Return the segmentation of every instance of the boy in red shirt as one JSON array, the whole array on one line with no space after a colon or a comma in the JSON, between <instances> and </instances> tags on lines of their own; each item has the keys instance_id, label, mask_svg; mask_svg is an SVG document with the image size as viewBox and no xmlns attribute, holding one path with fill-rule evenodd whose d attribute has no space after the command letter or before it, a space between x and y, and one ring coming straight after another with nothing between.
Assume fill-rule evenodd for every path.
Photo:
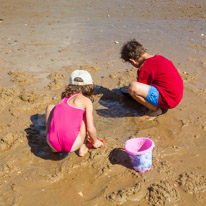
<instances>
[{"instance_id":1,"label":"boy in red shirt","mask_svg":"<svg viewBox=\"0 0 206 206\"><path fill-rule=\"evenodd\" d=\"M126 62L131 63L134 67L138 68L137 74L138 78L138 81L132 81L127 88L130 95L137 101L149 109L146 116L153 117L157 116L162 114L163 110L161 109L170 109L176 107L180 102L183 96L183 81L177 70L171 61L159 55L151 55L147 53L145 48L138 42L134 39L125 43L122 48L121 53L121 58Z\"/></svg>"}]
</instances>

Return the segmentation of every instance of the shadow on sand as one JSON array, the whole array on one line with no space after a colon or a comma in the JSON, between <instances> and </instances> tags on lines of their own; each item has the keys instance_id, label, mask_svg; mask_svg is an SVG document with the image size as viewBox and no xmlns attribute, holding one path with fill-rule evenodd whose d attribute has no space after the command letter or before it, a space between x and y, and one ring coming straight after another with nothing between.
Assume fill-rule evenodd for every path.
<instances>
[{"instance_id":1,"label":"shadow on sand","mask_svg":"<svg viewBox=\"0 0 206 206\"><path fill-rule=\"evenodd\" d=\"M102 94L102 96L99 101L100 104L106 108L104 109L97 109L96 111L98 115L106 117L110 117L114 118L121 117L128 117L141 116L145 114L147 110L144 106L140 104L136 101L128 94L124 94L119 90L121 89L117 88L111 90L107 88L98 86L96 86L95 93L96 94Z\"/></svg>"},{"instance_id":2,"label":"shadow on sand","mask_svg":"<svg viewBox=\"0 0 206 206\"><path fill-rule=\"evenodd\" d=\"M45 118L45 114L36 114L32 116L31 116L30 120L31 118L32 123L29 128L25 129L25 130L27 134L28 143L31 148L31 152L36 156L47 160L47 159L56 161L61 160L68 156L68 153L64 152L58 153L53 153L48 145L46 141L46 133Z\"/></svg>"},{"instance_id":3,"label":"shadow on sand","mask_svg":"<svg viewBox=\"0 0 206 206\"><path fill-rule=\"evenodd\" d=\"M128 155L122 148L116 148L112 150L109 155L109 159L112 165L113 164L117 164L121 165L125 167L133 170L133 168Z\"/></svg>"}]
</instances>

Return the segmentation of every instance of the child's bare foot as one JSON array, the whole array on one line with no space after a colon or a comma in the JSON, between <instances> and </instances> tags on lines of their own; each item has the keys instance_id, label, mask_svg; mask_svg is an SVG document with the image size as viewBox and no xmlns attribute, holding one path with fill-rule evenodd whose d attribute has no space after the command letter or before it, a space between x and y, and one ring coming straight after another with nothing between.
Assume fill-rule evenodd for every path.
<instances>
[{"instance_id":1,"label":"child's bare foot","mask_svg":"<svg viewBox=\"0 0 206 206\"><path fill-rule=\"evenodd\" d=\"M144 119L152 120L158 116L162 114L162 109L160 108L156 108L158 109L154 111L152 110L148 110L148 111L145 115L141 117L141 120L146 120Z\"/></svg>"},{"instance_id":2,"label":"child's bare foot","mask_svg":"<svg viewBox=\"0 0 206 206\"><path fill-rule=\"evenodd\" d=\"M89 151L87 150L89 150L85 144L84 144L80 147L79 152L79 156L82 157Z\"/></svg>"}]
</instances>

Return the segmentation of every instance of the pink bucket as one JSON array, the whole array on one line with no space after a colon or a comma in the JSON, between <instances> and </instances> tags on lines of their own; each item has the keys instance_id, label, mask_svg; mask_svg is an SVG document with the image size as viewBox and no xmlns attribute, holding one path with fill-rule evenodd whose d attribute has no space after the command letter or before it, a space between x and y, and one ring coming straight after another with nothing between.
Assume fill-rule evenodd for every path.
<instances>
[{"instance_id":1,"label":"pink bucket","mask_svg":"<svg viewBox=\"0 0 206 206\"><path fill-rule=\"evenodd\" d=\"M152 151L154 147L155 146L153 141L151 139L140 137L142 138L137 138L128 140L125 144L125 150L128 154L130 158L130 160L133 166L134 170L138 171L138 172L142 173L151 169L152 163Z\"/></svg>"}]
</instances>

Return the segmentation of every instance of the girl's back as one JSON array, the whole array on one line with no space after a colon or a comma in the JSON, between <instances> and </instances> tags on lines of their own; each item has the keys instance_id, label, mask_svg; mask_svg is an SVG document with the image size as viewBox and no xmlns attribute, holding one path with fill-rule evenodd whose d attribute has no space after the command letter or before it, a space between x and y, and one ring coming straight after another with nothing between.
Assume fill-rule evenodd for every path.
<instances>
[{"instance_id":1,"label":"girl's back","mask_svg":"<svg viewBox=\"0 0 206 206\"><path fill-rule=\"evenodd\" d=\"M86 107L85 101L86 97L81 94L76 94L72 95L69 99L67 103L71 106L74 107L81 109L85 109Z\"/></svg>"},{"instance_id":2,"label":"girl's back","mask_svg":"<svg viewBox=\"0 0 206 206\"><path fill-rule=\"evenodd\" d=\"M72 145L79 133L82 122L84 117L85 111L85 106L84 99L87 98L80 94L75 94L70 97L65 97L60 103L55 106L52 117L48 134L48 138L50 142L51 142L53 146L55 143L55 150L60 151L65 150L63 151L69 152L71 149Z\"/></svg>"}]
</instances>

